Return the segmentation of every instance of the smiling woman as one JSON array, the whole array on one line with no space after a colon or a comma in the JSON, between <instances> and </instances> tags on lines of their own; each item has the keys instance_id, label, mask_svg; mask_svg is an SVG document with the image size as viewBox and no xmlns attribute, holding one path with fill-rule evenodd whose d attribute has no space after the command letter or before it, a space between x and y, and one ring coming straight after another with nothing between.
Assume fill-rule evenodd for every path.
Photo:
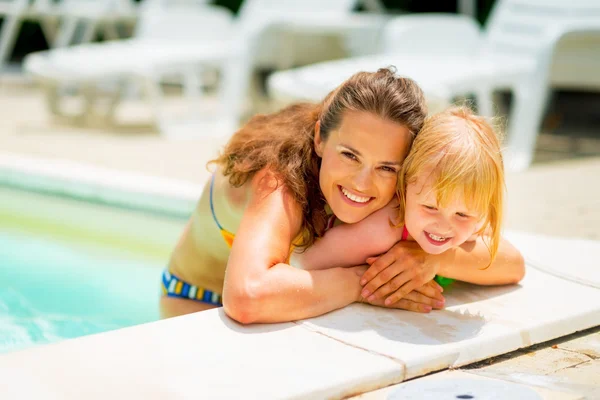
<instances>
[{"instance_id":1,"label":"smiling woman","mask_svg":"<svg viewBox=\"0 0 600 400\"><path fill-rule=\"evenodd\" d=\"M226 313L242 323L291 321L322 314L360 300L360 279L365 267L340 268L312 271L293 268L289 262L291 253L309 247L323 235L333 217L345 223L355 223L389 203L395 192L398 170L426 116L425 101L421 90L411 79L396 76L389 68L374 72L362 72L355 74L333 91L319 104L296 104L270 115L256 115L233 136L214 164L218 167L212 181L206 185L204 192L173 253L165 275L161 311L167 317L219 306L222 300Z\"/></svg>"}]
</instances>

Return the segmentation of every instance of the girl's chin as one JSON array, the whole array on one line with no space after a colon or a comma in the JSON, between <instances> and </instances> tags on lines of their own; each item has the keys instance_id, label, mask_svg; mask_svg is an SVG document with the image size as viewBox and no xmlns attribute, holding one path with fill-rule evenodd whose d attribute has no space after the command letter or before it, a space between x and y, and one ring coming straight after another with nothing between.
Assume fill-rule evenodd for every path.
<instances>
[{"instance_id":1,"label":"girl's chin","mask_svg":"<svg viewBox=\"0 0 600 400\"><path fill-rule=\"evenodd\" d=\"M434 255L437 255L442 253L448 249L448 246L436 246L431 244L427 242L423 243L421 242L417 242L420 246L426 253Z\"/></svg>"}]
</instances>

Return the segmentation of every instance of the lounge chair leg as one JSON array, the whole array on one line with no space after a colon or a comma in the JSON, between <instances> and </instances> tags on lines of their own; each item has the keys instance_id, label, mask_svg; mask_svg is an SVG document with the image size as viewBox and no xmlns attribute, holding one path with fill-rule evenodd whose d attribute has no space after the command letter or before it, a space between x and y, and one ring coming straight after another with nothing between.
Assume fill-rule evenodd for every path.
<instances>
[{"instance_id":1,"label":"lounge chair leg","mask_svg":"<svg viewBox=\"0 0 600 400\"><path fill-rule=\"evenodd\" d=\"M197 99L201 97L203 93L203 90L201 84L201 80L199 77L203 72L201 67L198 66L197 68L191 68L183 74L183 86L184 94L191 99Z\"/></svg>"},{"instance_id":2,"label":"lounge chair leg","mask_svg":"<svg viewBox=\"0 0 600 400\"><path fill-rule=\"evenodd\" d=\"M486 117L491 117L495 115L494 109L493 98L493 92L488 88L484 88L476 91L476 101L477 105L478 113L479 114Z\"/></svg>"},{"instance_id":3,"label":"lounge chair leg","mask_svg":"<svg viewBox=\"0 0 600 400\"><path fill-rule=\"evenodd\" d=\"M62 106L62 100L65 90L58 83L54 82L52 83L45 83L43 87L45 95L48 108L51 113L56 117L72 119L76 120L81 121L86 114L86 107L84 106L83 110L79 113L72 114L65 111ZM89 99L85 99L85 93L84 95L84 101L89 101Z\"/></svg>"},{"instance_id":4,"label":"lounge chair leg","mask_svg":"<svg viewBox=\"0 0 600 400\"><path fill-rule=\"evenodd\" d=\"M60 22L57 17L51 17L47 18L43 18L40 22L40 26L45 37L47 42L51 48L55 47L59 31L59 26Z\"/></svg>"},{"instance_id":5,"label":"lounge chair leg","mask_svg":"<svg viewBox=\"0 0 600 400\"><path fill-rule=\"evenodd\" d=\"M87 83L82 85L81 89L81 93L83 98L83 106L80 114L74 117L82 123L84 123L94 118L95 114L94 106L96 102L97 96L97 90L93 84Z\"/></svg>"},{"instance_id":6,"label":"lounge chair leg","mask_svg":"<svg viewBox=\"0 0 600 400\"><path fill-rule=\"evenodd\" d=\"M105 29L103 30L107 33L105 37L109 38L112 40L117 40L121 38L117 25L115 23L111 23L109 24L105 24Z\"/></svg>"},{"instance_id":7,"label":"lounge chair leg","mask_svg":"<svg viewBox=\"0 0 600 400\"><path fill-rule=\"evenodd\" d=\"M544 84L537 84L536 87L522 85L515 90L508 122L508 136L507 141L508 145L506 163L508 169L514 171L519 171L527 168L531 163L533 159L538 134L541 127L542 116L545 110L549 90Z\"/></svg>"},{"instance_id":8,"label":"lounge chair leg","mask_svg":"<svg viewBox=\"0 0 600 400\"><path fill-rule=\"evenodd\" d=\"M0 32L0 67L6 63L7 63L10 57L21 25L21 19L17 17L5 16Z\"/></svg>"},{"instance_id":9,"label":"lounge chair leg","mask_svg":"<svg viewBox=\"0 0 600 400\"><path fill-rule=\"evenodd\" d=\"M55 48L60 48L69 46L73 40L76 30L78 26L78 18L72 17L67 17L61 24L59 33L56 38L54 45Z\"/></svg>"},{"instance_id":10,"label":"lounge chair leg","mask_svg":"<svg viewBox=\"0 0 600 400\"><path fill-rule=\"evenodd\" d=\"M60 103L59 88L57 84L53 83L46 83L43 87L46 97L47 105L50 112L54 115L59 116L63 116L60 110Z\"/></svg>"},{"instance_id":11,"label":"lounge chair leg","mask_svg":"<svg viewBox=\"0 0 600 400\"><path fill-rule=\"evenodd\" d=\"M97 24L95 21L85 20L84 23L84 31L81 37L80 42L81 43L87 43L92 42L95 37L96 32L97 28Z\"/></svg>"},{"instance_id":12,"label":"lounge chair leg","mask_svg":"<svg viewBox=\"0 0 600 400\"><path fill-rule=\"evenodd\" d=\"M161 127L166 123L165 118L163 110L162 111L163 101L162 90L160 86L160 82L156 78L152 76L147 76L143 78L143 86L145 90L151 105L156 122L157 126Z\"/></svg>"},{"instance_id":13,"label":"lounge chair leg","mask_svg":"<svg viewBox=\"0 0 600 400\"><path fill-rule=\"evenodd\" d=\"M108 122L113 123L115 119L115 112L118 105L121 101L123 97L123 93L126 89L125 82L119 84L117 89L109 95L109 100L105 112L105 117Z\"/></svg>"},{"instance_id":14,"label":"lounge chair leg","mask_svg":"<svg viewBox=\"0 0 600 400\"><path fill-rule=\"evenodd\" d=\"M219 102L221 106L221 117L235 124L241 120L248 98L249 87L251 83L252 75L252 59L249 54L242 54L244 55L227 60L223 67L222 77L219 90ZM252 50L246 48L240 51L247 53Z\"/></svg>"}]
</instances>

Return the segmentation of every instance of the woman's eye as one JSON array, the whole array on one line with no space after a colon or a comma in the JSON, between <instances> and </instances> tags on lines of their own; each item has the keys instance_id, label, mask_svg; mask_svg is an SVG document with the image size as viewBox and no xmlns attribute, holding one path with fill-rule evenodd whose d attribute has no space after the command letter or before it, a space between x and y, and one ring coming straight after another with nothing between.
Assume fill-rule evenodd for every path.
<instances>
[{"instance_id":1,"label":"woman's eye","mask_svg":"<svg viewBox=\"0 0 600 400\"><path fill-rule=\"evenodd\" d=\"M386 172L395 173L393 174L397 173L397 170L395 168L387 166L384 166L380 167L381 170Z\"/></svg>"},{"instance_id":2,"label":"woman's eye","mask_svg":"<svg viewBox=\"0 0 600 400\"><path fill-rule=\"evenodd\" d=\"M343 153L342 151L342 155L347 158L354 161L356 161L359 159L352 153L344 151Z\"/></svg>"}]
</instances>

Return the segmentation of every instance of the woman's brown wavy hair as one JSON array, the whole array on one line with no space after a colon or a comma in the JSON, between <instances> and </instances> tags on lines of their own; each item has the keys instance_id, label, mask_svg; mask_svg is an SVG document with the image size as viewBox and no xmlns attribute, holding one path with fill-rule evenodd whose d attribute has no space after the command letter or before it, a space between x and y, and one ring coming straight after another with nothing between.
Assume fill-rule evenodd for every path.
<instances>
[{"instance_id":1,"label":"woman's brown wavy hair","mask_svg":"<svg viewBox=\"0 0 600 400\"><path fill-rule=\"evenodd\" d=\"M384 68L374 72L362 72L356 73L327 95L321 103L316 104L304 103L291 105L273 114L254 116L232 136L217 159L211 161L219 166L231 185L238 187L244 184L263 168L269 168L280 176L280 183L286 186L303 211L303 223L301 237L295 244L300 247L308 247L323 234L326 223L325 200L319 187L319 173L321 161L314 148L315 124L320 120L320 133L323 140L327 139L330 132L338 127L345 111L349 110L370 112L384 119L405 125L414 136L421 128L427 113L423 92L414 81L408 78L396 76L393 68Z\"/></svg>"}]
</instances>

